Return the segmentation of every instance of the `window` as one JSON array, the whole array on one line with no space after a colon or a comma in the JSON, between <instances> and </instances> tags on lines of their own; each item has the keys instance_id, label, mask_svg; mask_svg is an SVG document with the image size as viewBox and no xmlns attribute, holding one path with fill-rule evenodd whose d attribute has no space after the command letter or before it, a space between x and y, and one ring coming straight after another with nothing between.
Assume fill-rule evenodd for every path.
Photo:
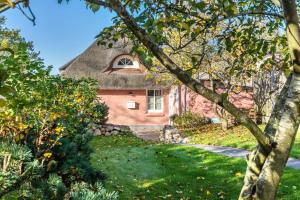
<instances>
[{"instance_id":1,"label":"window","mask_svg":"<svg viewBox=\"0 0 300 200\"><path fill-rule=\"evenodd\" d=\"M117 57L114 62L113 67L114 68L139 68L139 63L138 61L133 59L131 56L127 55L123 55L118 57Z\"/></svg>"},{"instance_id":2,"label":"window","mask_svg":"<svg viewBox=\"0 0 300 200\"><path fill-rule=\"evenodd\" d=\"M131 66L129 65L133 66L133 64L132 60L131 60L127 58L123 58L121 59L120 59L117 65L119 66L123 66L126 65Z\"/></svg>"},{"instance_id":3,"label":"window","mask_svg":"<svg viewBox=\"0 0 300 200\"><path fill-rule=\"evenodd\" d=\"M162 90L148 90L147 93L148 111L151 112L162 112L163 108L163 101Z\"/></svg>"}]
</instances>

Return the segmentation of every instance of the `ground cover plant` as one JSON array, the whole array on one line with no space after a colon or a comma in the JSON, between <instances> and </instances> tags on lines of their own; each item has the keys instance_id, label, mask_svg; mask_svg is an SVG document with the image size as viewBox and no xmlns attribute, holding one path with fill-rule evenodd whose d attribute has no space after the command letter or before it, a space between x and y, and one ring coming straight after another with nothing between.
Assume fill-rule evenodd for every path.
<instances>
[{"instance_id":1,"label":"ground cover plant","mask_svg":"<svg viewBox=\"0 0 300 200\"><path fill-rule=\"evenodd\" d=\"M148 200L161 199L203 200L204 199L224 199L228 200L238 198L239 190L243 182L243 170L246 165L245 160L226 157L211 153L192 147L177 145L168 145L143 141L132 135L126 135L124 136L96 137L89 143L94 149L91 160L95 168L102 170L109 176L105 184L107 188L118 191L121 199L144 199ZM286 169L278 193L278 200L297 200L300 194L299 188L300 184L297 178L300 174L300 170Z\"/></svg>"}]
</instances>

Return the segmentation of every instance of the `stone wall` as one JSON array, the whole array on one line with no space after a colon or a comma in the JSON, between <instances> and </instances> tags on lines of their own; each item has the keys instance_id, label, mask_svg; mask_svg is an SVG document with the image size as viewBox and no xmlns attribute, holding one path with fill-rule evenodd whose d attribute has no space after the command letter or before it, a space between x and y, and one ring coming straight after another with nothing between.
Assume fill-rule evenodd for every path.
<instances>
[{"instance_id":1,"label":"stone wall","mask_svg":"<svg viewBox=\"0 0 300 200\"><path fill-rule=\"evenodd\" d=\"M128 126L120 125L108 124L100 125L96 124L92 124L91 126L91 130L94 135L99 136L103 135L104 136L117 135L121 134L125 134L129 132L130 132L130 128Z\"/></svg>"},{"instance_id":2,"label":"stone wall","mask_svg":"<svg viewBox=\"0 0 300 200\"><path fill-rule=\"evenodd\" d=\"M165 127L161 133L160 136L159 140L162 142L167 143L181 144L185 144L189 142L189 139L187 137L183 137L183 136L178 129L172 126L165 126Z\"/></svg>"}]
</instances>

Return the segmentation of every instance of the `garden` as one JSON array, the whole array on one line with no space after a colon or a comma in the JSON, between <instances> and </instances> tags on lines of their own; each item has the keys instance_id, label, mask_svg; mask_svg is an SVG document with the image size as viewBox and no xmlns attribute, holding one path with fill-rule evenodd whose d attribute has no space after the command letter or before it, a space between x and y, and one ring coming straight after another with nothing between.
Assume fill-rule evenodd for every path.
<instances>
[{"instance_id":1,"label":"garden","mask_svg":"<svg viewBox=\"0 0 300 200\"><path fill-rule=\"evenodd\" d=\"M86 76L70 77L54 74L52 66L47 66L40 53L31 42L22 36L22 30L9 29L4 16L0 15L0 199L36 200L40 199L61 200L171 199L190 200L198 199L283 200L297 200L300 196L299 171L285 166L289 157L300 159L300 136L298 132L300 121L300 45L299 2L294 0L250 1L243 0L231 1L216 1L118 0L84 0L80 6L92 13L107 12L100 18L109 21L93 41L94 47L101 46L106 49L120 48L119 44L131 48L127 56L121 49L116 56L126 56L115 65L109 62L100 72L110 71L106 76L114 72L143 75L142 84L153 80L152 88L160 83L174 87L175 92L166 100L163 92L143 87L148 94L143 103L147 105L147 117L162 116L188 140L189 144L172 144L143 140L135 136L128 128L118 124L107 124L110 108L100 99L101 82L94 79L100 74L99 68L107 58L100 58L96 51L84 57L76 57L70 61L83 60L81 70ZM0 0L0 14L17 10L31 25L36 25L37 19L30 0ZM209 119L189 111L186 106L181 108L180 95L188 90L197 96L205 99L202 107L219 116ZM200 144L239 148L252 151L245 159L228 157L197 148L190 144ZM85 29L78 24L82 19L87 26L93 23L85 18L75 18L78 10L68 10L71 0L56 0L55 5L65 6L66 10L61 13L59 20L71 13L76 30L60 33L67 38ZM251 94L252 109L245 108L246 101L239 102L233 98L242 93ZM125 107L120 106L119 110L140 109L143 105L130 100ZM125 82L125 87L132 89L127 75L112 81L115 86L120 81ZM42 37L45 42L53 31L48 28ZM173 115L169 119L171 107L181 113ZM174 105L164 106L164 102L174 100ZM76 39L80 43L89 30ZM86 72L86 68L95 68L96 73ZM152 125L151 121L140 119L143 123ZM144 68L134 68L136 62ZM55 27L55 32L64 27ZM136 94L128 90L131 97ZM178 86L185 86L185 91ZM91 57L97 58L94 63ZM133 119L140 115L132 115Z\"/></svg>"},{"instance_id":2,"label":"garden","mask_svg":"<svg viewBox=\"0 0 300 200\"><path fill-rule=\"evenodd\" d=\"M95 137L90 144L94 147L94 151L91 156L92 165L97 169L101 170L108 175L105 185L106 187L119 193L121 199L145 199L149 200L154 199L180 199L184 200L205 199L238 199L239 190L243 183L244 169L247 163L242 159L230 158L212 153L192 147L172 144L163 144L150 142L146 142L130 134L127 135L105 137ZM281 181L278 193L278 199L287 200L297 200L300 194L299 191L300 184L297 178L300 174L299 170L287 168Z\"/></svg>"}]
</instances>

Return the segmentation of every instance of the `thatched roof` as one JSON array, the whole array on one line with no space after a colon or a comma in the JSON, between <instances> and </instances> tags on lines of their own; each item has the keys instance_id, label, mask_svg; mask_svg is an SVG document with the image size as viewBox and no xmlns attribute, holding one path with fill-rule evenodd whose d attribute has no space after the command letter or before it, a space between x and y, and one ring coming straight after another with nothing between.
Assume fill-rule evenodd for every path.
<instances>
[{"instance_id":1,"label":"thatched roof","mask_svg":"<svg viewBox=\"0 0 300 200\"><path fill-rule=\"evenodd\" d=\"M76 79L84 78L91 78L96 80L99 82L100 88L105 89L132 89L159 88L164 87L163 84L157 85L153 79L146 79L147 71L143 70L133 70L129 73L125 70L113 71L113 72L109 70L115 58L121 55L129 54L132 47L131 45L126 45L122 42L115 43L113 48L109 48L105 46L101 45L97 45L97 42L94 42L91 46L86 49L83 53L76 57L60 68L60 74L63 76Z\"/></svg>"}]
</instances>

